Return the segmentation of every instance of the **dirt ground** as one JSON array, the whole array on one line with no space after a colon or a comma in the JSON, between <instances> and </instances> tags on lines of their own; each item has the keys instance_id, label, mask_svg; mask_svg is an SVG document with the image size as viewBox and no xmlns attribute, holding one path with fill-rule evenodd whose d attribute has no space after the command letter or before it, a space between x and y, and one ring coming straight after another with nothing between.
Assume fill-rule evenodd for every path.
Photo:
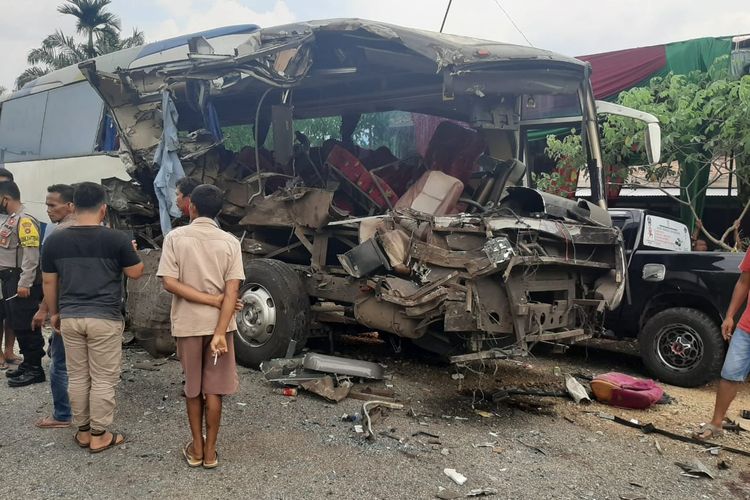
<instances>
[{"instance_id":1,"label":"dirt ground","mask_svg":"<svg viewBox=\"0 0 750 500\"><path fill-rule=\"evenodd\" d=\"M93 456L75 446L70 429L40 430L32 422L50 412L51 402L47 383L14 390L0 383L0 473L6 498L132 498L155 497L307 499L338 498L435 498L440 486L464 497L473 489L493 488L497 498L621 499L750 498L750 459L721 450L717 457L698 446L652 436L598 417L602 411L685 435L711 415L714 385L694 390L664 386L674 402L644 411L628 411L600 405L579 406L564 398L532 398L522 407L482 400L503 387L561 388L563 380L555 372L591 374L616 370L643 376L641 363L631 355L581 347L565 354L538 353L519 362L505 361L461 370L410 356L395 357L379 346L339 345L340 354L378 359L387 366L388 380L367 385L393 388L406 410L391 410L373 425L377 438L366 441L342 415L360 412L361 401L348 399L336 405L304 392L294 399L283 396L256 371L240 368L241 389L237 395L227 398L219 446L221 466L215 470L188 469L179 450L189 438L181 393L180 364L173 360L155 361L136 346L126 348L115 427L129 438L124 446ZM716 479L685 477L675 462L701 461ZM750 432L726 435L720 443L750 451ZM741 408L750 408L750 394L744 389L731 410L731 417L750 428L738 415ZM449 467L469 478L463 486L456 485L442 472ZM729 470L718 469L721 461L729 465Z\"/></svg>"}]
</instances>

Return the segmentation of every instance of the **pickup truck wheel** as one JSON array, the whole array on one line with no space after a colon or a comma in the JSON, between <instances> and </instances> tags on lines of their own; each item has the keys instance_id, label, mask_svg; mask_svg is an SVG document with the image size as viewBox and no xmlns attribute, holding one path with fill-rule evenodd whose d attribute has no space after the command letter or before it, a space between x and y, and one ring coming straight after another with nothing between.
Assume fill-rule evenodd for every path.
<instances>
[{"instance_id":1,"label":"pickup truck wheel","mask_svg":"<svg viewBox=\"0 0 750 500\"><path fill-rule=\"evenodd\" d=\"M296 340L296 351L299 352L304 346L308 335L310 319L310 309L309 300L299 276L291 267L282 262L269 259L249 260L245 267L246 280L240 290L240 297L245 303L245 307L236 314L237 332L235 339L235 352L237 361L243 366L258 368L262 361L285 356L291 341Z\"/></svg>"},{"instance_id":2,"label":"pickup truck wheel","mask_svg":"<svg viewBox=\"0 0 750 500\"><path fill-rule=\"evenodd\" d=\"M718 325L706 314L696 309L675 307L659 312L646 322L639 339L640 352L644 363L650 372L661 381L674 385L685 387L695 387L705 384L717 376L721 368L725 352L725 345Z\"/></svg>"}]
</instances>

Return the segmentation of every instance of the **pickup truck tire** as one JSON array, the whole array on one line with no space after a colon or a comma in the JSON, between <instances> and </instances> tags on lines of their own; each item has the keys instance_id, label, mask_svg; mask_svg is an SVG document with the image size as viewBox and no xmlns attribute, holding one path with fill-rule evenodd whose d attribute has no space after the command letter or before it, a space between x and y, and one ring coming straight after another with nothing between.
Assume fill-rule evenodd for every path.
<instances>
[{"instance_id":1,"label":"pickup truck tire","mask_svg":"<svg viewBox=\"0 0 750 500\"><path fill-rule=\"evenodd\" d=\"M693 308L675 307L658 312L646 322L639 338L639 346L642 359L648 370L658 379L669 384L685 387L695 387L705 384L717 376L720 371L725 353L725 344L720 331L720 326L704 312Z\"/></svg>"},{"instance_id":2,"label":"pickup truck tire","mask_svg":"<svg viewBox=\"0 0 750 500\"><path fill-rule=\"evenodd\" d=\"M245 308L236 314L236 319L238 328L235 338L235 356L240 365L257 369L262 361L285 356L292 340L296 341L296 352L301 351L307 340L310 323L310 303L299 275L288 265L279 261L268 259L254 259L247 262L245 266L246 279L240 290L240 296L245 302Z\"/></svg>"}]
</instances>

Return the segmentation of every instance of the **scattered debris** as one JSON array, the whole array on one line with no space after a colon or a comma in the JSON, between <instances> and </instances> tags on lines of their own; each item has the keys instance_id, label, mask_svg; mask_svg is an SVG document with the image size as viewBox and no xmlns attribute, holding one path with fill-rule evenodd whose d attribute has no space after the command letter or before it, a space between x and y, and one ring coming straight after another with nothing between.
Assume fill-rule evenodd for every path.
<instances>
[{"instance_id":1,"label":"scattered debris","mask_svg":"<svg viewBox=\"0 0 750 500\"><path fill-rule=\"evenodd\" d=\"M465 496L470 497L474 497L489 496L498 494L498 490L494 488L481 488L477 489L473 489Z\"/></svg>"},{"instance_id":2,"label":"scattered debris","mask_svg":"<svg viewBox=\"0 0 750 500\"><path fill-rule=\"evenodd\" d=\"M663 455L664 452L663 451L660 444L656 438L654 438L654 445L657 451L660 455Z\"/></svg>"},{"instance_id":3,"label":"scattered debris","mask_svg":"<svg viewBox=\"0 0 750 500\"><path fill-rule=\"evenodd\" d=\"M424 431L417 431L412 434L413 437L420 435L423 435L431 438L438 439L440 438L440 436Z\"/></svg>"},{"instance_id":4,"label":"scattered debris","mask_svg":"<svg viewBox=\"0 0 750 500\"><path fill-rule=\"evenodd\" d=\"M707 448L721 446L719 444L693 438L677 434L657 428L652 424L637 424L633 423L628 420L609 414L600 412L596 414L601 418L613 421L619 424L640 430L646 434L652 433L662 435L671 439L687 443L700 445ZM731 453L738 454L743 456L750 457L750 452L743 450L730 447L722 446L723 450Z\"/></svg>"},{"instance_id":5,"label":"scattered debris","mask_svg":"<svg viewBox=\"0 0 750 500\"><path fill-rule=\"evenodd\" d=\"M236 403L237 405L242 407L247 406L247 403L242 402L238 402Z\"/></svg>"},{"instance_id":6,"label":"scattered debris","mask_svg":"<svg viewBox=\"0 0 750 500\"><path fill-rule=\"evenodd\" d=\"M314 393L330 401L338 403L347 397L353 384L347 380L342 382L338 387L335 387L333 378L330 376L326 376L320 379L303 382L299 385L306 390Z\"/></svg>"},{"instance_id":7,"label":"scattered debris","mask_svg":"<svg viewBox=\"0 0 750 500\"><path fill-rule=\"evenodd\" d=\"M450 468L445 468L443 472L447 476L455 483L460 486L466 483L467 479L465 476L458 472L454 469Z\"/></svg>"},{"instance_id":8,"label":"scattered debris","mask_svg":"<svg viewBox=\"0 0 750 500\"><path fill-rule=\"evenodd\" d=\"M575 402L577 404L583 403L588 404L592 402L586 390L580 382L570 375L566 375L565 380L565 385L568 393Z\"/></svg>"},{"instance_id":9,"label":"scattered debris","mask_svg":"<svg viewBox=\"0 0 750 500\"><path fill-rule=\"evenodd\" d=\"M295 397L299 394L297 388L291 387L285 387L278 390L276 391L280 394L287 397ZM319 380L315 383L320 382Z\"/></svg>"},{"instance_id":10,"label":"scattered debris","mask_svg":"<svg viewBox=\"0 0 750 500\"><path fill-rule=\"evenodd\" d=\"M354 429L357 434L360 434L364 432L363 426L359 424L355 425L354 424Z\"/></svg>"},{"instance_id":11,"label":"scattered debris","mask_svg":"<svg viewBox=\"0 0 750 500\"><path fill-rule=\"evenodd\" d=\"M663 397L663 389L652 380L639 379L628 375L616 372L610 372L598 375L591 381L591 387L596 399L603 403L618 407L636 409L645 409L651 407Z\"/></svg>"},{"instance_id":12,"label":"scattered debris","mask_svg":"<svg viewBox=\"0 0 750 500\"><path fill-rule=\"evenodd\" d=\"M750 410L746 409L743 409L741 412L741 417L744 419L750 419Z\"/></svg>"},{"instance_id":13,"label":"scattered debris","mask_svg":"<svg viewBox=\"0 0 750 500\"><path fill-rule=\"evenodd\" d=\"M718 469L722 470L726 470L730 469L730 464L725 460L721 460L717 465Z\"/></svg>"},{"instance_id":14,"label":"scattered debris","mask_svg":"<svg viewBox=\"0 0 750 500\"><path fill-rule=\"evenodd\" d=\"M648 498L642 495L634 494L625 493L627 494L622 494L618 497L622 500L645 500Z\"/></svg>"},{"instance_id":15,"label":"scattered debris","mask_svg":"<svg viewBox=\"0 0 750 500\"><path fill-rule=\"evenodd\" d=\"M472 444L472 447L476 449L477 448L492 448L496 447L497 443L498 442L494 441L492 442L487 442L475 444Z\"/></svg>"},{"instance_id":16,"label":"scattered debris","mask_svg":"<svg viewBox=\"0 0 750 500\"><path fill-rule=\"evenodd\" d=\"M441 449L440 453L445 456L448 456L450 452L449 453L449 449L445 448L444 448L442 449Z\"/></svg>"},{"instance_id":17,"label":"scattered debris","mask_svg":"<svg viewBox=\"0 0 750 500\"><path fill-rule=\"evenodd\" d=\"M370 379L383 379L384 375L384 370L382 366L376 363L333 356L324 355L316 353L308 353L304 358L303 365L306 369L340 375L346 375Z\"/></svg>"},{"instance_id":18,"label":"scattered debris","mask_svg":"<svg viewBox=\"0 0 750 500\"><path fill-rule=\"evenodd\" d=\"M495 416L493 413L488 412L480 410L475 410L475 413L480 416L484 418L491 418Z\"/></svg>"},{"instance_id":19,"label":"scattered debris","mask_svg":"<svg viewBox=\"0 0 750 500\"><path fill-rule=\"evenodd\" d=\"M708 452L712 455L714 456L718 456L722 448L721 446L716 446L714 447L710 447L700 451L703 452Z\"/></svg>"},{"instance_id":20,"label":"scattered debris","mask_svg":"<svg viewBox=\"0 0 750 500\"><path fill-rule=\"evenodd\" d=\"M465 377L463 373L453 373L450 377L454 380L463 380Z\"/></svg>"},{"instance_id":21,"label":"scattered debris","mask_svg":"<svg viewBox=\"0 0 750 500\"><path fill-rule=\"evenodd\" d=\"M383 389L367 387L359 391L351 391L348 396L353 399L364 400L364 401L377 400L393 402L396 401L394 389L389 388Z\"/></svg>"},{"instance_id":22,"label":"scattered debris","mask_svg":"<svg viewBox=\"0 0 750 500\"><path fill-rule=\"evenodd\" d=\"M368 432L367 437L373 439L376 437L372 429L372 421L369 412L370 408L375 408L379 406L394 409L403 409L403 404L394 403L383 401L366 401L362 406L362 413L364 416Z\"/></svg>"},{"instance_id":23,"label":"scattered debris","mask_svg":"<svg viewBox=\"0 0 750 500\"><path fill-rule=\"evenodd\" d=\"M696 460L690 464L675 462L675 464L684 470L683 474L692 477L707 477L711 479L715 479L715 475L711 472L708 469L702 462Z\"/></svg>"}]
</instances>

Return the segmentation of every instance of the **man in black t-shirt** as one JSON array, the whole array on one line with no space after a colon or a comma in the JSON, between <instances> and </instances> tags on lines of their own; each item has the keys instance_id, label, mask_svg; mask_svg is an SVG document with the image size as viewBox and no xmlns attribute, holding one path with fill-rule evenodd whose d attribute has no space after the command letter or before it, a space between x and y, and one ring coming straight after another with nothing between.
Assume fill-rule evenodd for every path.
<instances>
[{"instance_id":1,"label":"man in black t-shirt","mask_svg":"<svg viewBox=\"0 0 750 500\"><path fill-rule=\"evenodd\" d=\"M86 182L78 185L74 193L75 223L71 227L56 231L45 242L42 254L44 297L53 327L61 331L65 347L69 380L69 391L74 423L78 428L75 437L76 442L94 454L125 442L125 435L107 431L113 420L115 404L115 388L120 376L122 350L121 345L124 324L121 312L122 290L122 274L134 280L142 277L144 266L135 250L135 246L125 234L100 225L106 213L104 188L94 183Z\"/></svg>"}]
</instances>

